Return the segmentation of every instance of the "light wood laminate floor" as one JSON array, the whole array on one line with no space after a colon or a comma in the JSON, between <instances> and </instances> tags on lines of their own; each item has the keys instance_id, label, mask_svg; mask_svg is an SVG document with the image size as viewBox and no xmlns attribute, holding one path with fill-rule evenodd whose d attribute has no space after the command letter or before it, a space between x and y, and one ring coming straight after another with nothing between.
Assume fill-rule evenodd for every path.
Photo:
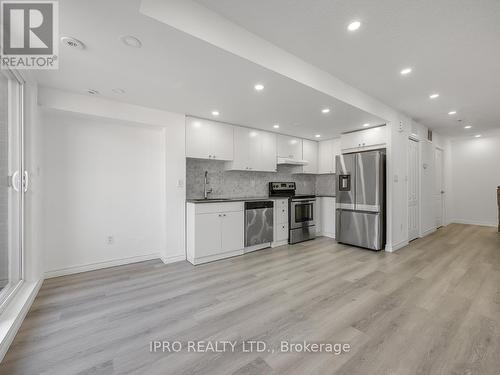
<instances>
[{"instance_id":1,"label":"light wood laminate floor","mask_svg":"<svg viewBox=\"0 0 500 375\"><path fill-rule=\"evenodd\" d=\"M15 340L0 367L0 374L282 374L398 374L500 374L500 235L492 228L453 224L415 242L396 253L372 252L338 244L333 240L321 238L305 243L260 251L246 255L194 267L186 262L165 265L156 260L46 280ZM269 346L278 345L281 340L318 342L349 343L352 349L349 353L336 356L329 353L245 353L241 351L221 353L149 353L150 340L264 340Z\"/></svg>"}]
</instances>

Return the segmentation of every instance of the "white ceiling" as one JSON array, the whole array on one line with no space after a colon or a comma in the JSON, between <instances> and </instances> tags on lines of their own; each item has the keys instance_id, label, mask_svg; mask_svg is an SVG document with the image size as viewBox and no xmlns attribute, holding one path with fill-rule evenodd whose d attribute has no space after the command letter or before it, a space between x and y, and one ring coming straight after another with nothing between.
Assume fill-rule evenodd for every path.
<instances>
[{"instance_id":1,"label":"white ceiling","mask_svg":"<svg viewBox=\"0 0 500 375\"><path fill-rule=\"evenodd\" d=\"M41 86L56 88L84 94L87 89L96 89L103 97L130 103L213 119L210 112L216 108L221 114L217 120L274 131L273 124L280 123L279 132L311 139L318 133L325 139L338 136L341 132L360 128L364 123L381 124L383 120L349 105L197 39L138 13L140 0L66 0L60 2L60 36L71 36L85 42L86 50L72 49L61 45L59 71L37 71L37 79ZM144 43L141 49L127 47L120 42L121 35L134 35ZM265 84L264 92L256 93L253 87L256 82ZM112 92L113 87L126 90L122 96ZM325 106L333 109L327 116L320 112Z\"/></svg>"},{"instance_id":2,"label":"white ceiling","mask_svg":"<svg viewBox=\"0 0 500 375\"><path fill-rule=\"evenodd\" d=\"M466 133L462 125L469 124L473 126L471 132L486 131L500 127L500 113L498 102L500 95L500 0L336 0L196 0L239 25L339 78L444 134L456 136ZM363 21L361 28L355 33L346 32L347 23L355 19ZM399 70L408 66L413 68L413 73L406 77L400 77ZM437 91L441 97L431 101L427 96ZM447 114L455 109L458 115L451 117Z\"/></svg>"}]
</instances>

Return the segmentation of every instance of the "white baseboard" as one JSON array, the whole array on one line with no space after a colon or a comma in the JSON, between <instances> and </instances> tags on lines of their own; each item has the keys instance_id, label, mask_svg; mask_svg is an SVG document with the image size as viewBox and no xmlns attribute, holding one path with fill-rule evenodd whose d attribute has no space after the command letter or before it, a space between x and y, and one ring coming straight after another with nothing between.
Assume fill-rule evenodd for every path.
<instances>
[{"instance_id":1,"label":"white baseboard","mask_svg":"<svg viewBox=\"0 0 500 375\"><path fill-rule=\"evenodd\" d=\"M490 222L485 222L468 220L458 219L455 219L451 220L451 223L464 224L473 225L484 226L493 227L497 227L498 225L498 223Z\"/></svg>"},{"instance_id":2,"label":"white baseboard","mask_svg":"<svg viewBox=\"0 0 500 375\"><path fill-rule=\"evenodd\" d=\"M326 232L322 232L317 236L321 236L330 238L335 239L335 235L334 233Z\"/></svg>"},{"instance_id":3,"label":"white baseboard","mask_svg":"<svg viewBox=\"0 0 500 375\"><path fill-rule=\"evenodd\" d=\"M164 264L168 264L186 260L186 255L184 254L179 254L181 255L169 256L166 257L162 256L160 258Z\"/></svg>"},{"instance_id":4,"label":"white baseboard","mask_svg":"<svg viewBox=\"0 0 500 375\"><path fill-rule=\"evenodd\" d=\"M0 317L0 362L2 361L16 335L36 296L44 280L40 280L36 282L24 282Z\"/></svg>"},{"instance_id":5,"label":"white baseboard","mask_svg":"<svg viewBox=\"0 0 500 375\"><path fill-rule=\"evenodd\" d=\"M286 245L288 244L288 240L284 240L282 241L272 242L271 245L272 249L273 248L281 246Z\"/></svg>"},{"instance_id":6,"label":"white baseboard","mask_svg":"<svg viewBox=\"0 0 500 375\"><path fill-rule=\"evenodd\" d=\"M196 265L211 262L213 261L231 257L242 255L244 254L244 249L240 249L240 250L231 251L223 253L213 255L194 258L187 257L187 260L194 265Z\"/></svg>"},{"instance_id":7,"label":"white baseboard","mask_svg":"<svg viewBox=\"0 0 500 375\"><path fill-rule=\"evenodd\" d=\"M387 252L395 252L400 249L403 248L409 244L409 241L405 240L393 245L391 244L387 244L385 250Z\"/></svg>"},{"instance_id":8,"label":"white baseboard","mask_svg":"<svg viewBox=\"0 0 500 375\"><path fill-rule=\"evenodd\" d=\"M419 233L419 238L422 238L433 233L438 229L434 227L432 228L431 228L421 233Z\"/></svg>"},{"instance_id":9,"label":"white baseboard","mask_svg":"<svg viewBox=\"0 0 500 375\"><path fill-rule=\"evenodd\" d=\"M157 253L150 254L137 256L106 261L93 263L84 265L73 266L65 268L47 271L45 273L45 278L50 278L62 276L72 274L90 271L123 265L133 263L145 261L155 259L160 259L160 255Z\"/></svg>"}]
</instances>

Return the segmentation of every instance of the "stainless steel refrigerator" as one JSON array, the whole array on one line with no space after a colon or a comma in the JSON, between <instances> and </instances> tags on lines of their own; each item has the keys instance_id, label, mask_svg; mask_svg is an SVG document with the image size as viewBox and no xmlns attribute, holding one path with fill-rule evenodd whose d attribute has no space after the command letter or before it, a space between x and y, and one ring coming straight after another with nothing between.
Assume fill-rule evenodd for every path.
<instances>
[{"instance_id":1,"label":"stainless steel refrigerator","mask_svg":"<svg viewBox=\"0 0 500 375\"><path fill-rule=\"evenodd\" d=\"M336 156L336 178L337 184L336 207L336 236L338 242L379 251L385 247L385 196L386 192L385 185L385 172L386 166L385 151L367 151Z\"/></svg>"}]
</instances>

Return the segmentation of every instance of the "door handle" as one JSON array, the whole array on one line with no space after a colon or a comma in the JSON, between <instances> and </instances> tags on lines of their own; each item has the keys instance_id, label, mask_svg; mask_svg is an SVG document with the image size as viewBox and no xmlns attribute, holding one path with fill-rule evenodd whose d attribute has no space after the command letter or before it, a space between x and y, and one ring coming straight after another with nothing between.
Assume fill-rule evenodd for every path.
<instances>
[{"instance_id":1,"label":"door handle","mask_svg":"<svg viewBox=\"0 0 500 375\"><path fill-rule=\"evenodd\" d=\"M19 171L16 170L10 177L9 182L9 186L13 188L15 190L13 191L19 192Z\"/></svg>"},{"instance_id":2,"label":"door handle","mask_svg":"<svg viewBox=\"0 0 500 375\"><path fill-rule=\"evenodd\" d=\"M25 170L23 174L23 182L22 180L23 189L24 193L26 193L28 189L29 185L29 176L28 171Z\"/></svg>"}]
</instances>

